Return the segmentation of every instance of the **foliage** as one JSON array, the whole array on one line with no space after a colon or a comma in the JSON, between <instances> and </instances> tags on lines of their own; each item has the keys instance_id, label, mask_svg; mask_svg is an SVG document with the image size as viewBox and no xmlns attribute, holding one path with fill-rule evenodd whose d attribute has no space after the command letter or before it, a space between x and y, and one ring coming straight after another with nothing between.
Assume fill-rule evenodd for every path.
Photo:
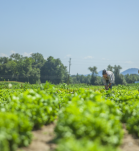
<instances>
[{"instance_id":1,"label":"foliage","mask_svg":"<svg viewBox=\"0 0 139 151\"><path fill-rule=\"evenodd\" d=\"M46 84L43 90L38 89L38 90L33 89L35 90L28 89L23 91L22 89L16 92L14 92L16 91L11 89L7 90L2 90L2 92L0 96L0 131L0 141L1 139L0 146L5 151L14 151L17 147L22 146L27 146L30 144L32 136L30 131L34 128L39 128L43 125L52 122L56 119L59 108L59 101L55 94L54 93L52 94L53 90L51 85L52 84ZM10 97L6 96L5 96L3 92L8 92L8 93ZM49 92L47 88L48 88L48 85L49 85ZM7 147L4 145L8 145Z\"/></svg>"},{"instance_id":2,"label":"foliage","mask_svg":"<svg viewBox=\"0 0 139 151\"><path fill-rule=\"evenodd\" d=\"M28 90L23 93L19 95L17 94L13 96L9 99L9 103L6 106L6 110L10 112L17 113L17 114L24 113L24 115L27 115L25 116L30 118L29 119L33 124L34 127L39 128L43 125L47 123L53 122L56 117L58 105L58 99L51 95L46 95L46 93L45 91L35 90L37 91L32 90Z\"/></svg>"},{"instance_id":3,"label":"foliage","mask_svg":"<svg viewBox=\"0 0 139 151\"><path fill-rule=\"evenodd\" d=\"M48 81L55 84L62 83L66 81L67 79L67 71L66 66L64 66L60 60L61 59L55 59L51 56L48 58L47 59L41 69L41 82L44 83L46 81Z\"/></svg>"},{"instance_id":4,"label":"foliage","mask_svg":"<svg viewBox=\"0 0 139 151\"><path fill-rule=\"evenodd\" d=\"M27 117L22 114L19 114L19 115L6 112L1 112L0 115L1 120L0 121L0 136L1 141L0 146L3 151L14 151L17 147L18 146L25 146L29 145L31 141L32 135L31 133L32 125L29 121Z\"/></svg>"},{"instance_id":5,"label":"foliage","mask_svg":"<svg viewBox=\"0 0 139 151\"><path fill-rule=\"evenodd\" d=\"M125 79L127 83L135 83L135 81L139 81L139 75L130 74L130 76L128 73L126 76L125 74Z\"/></svg>"},{"instance_id":6,"label":"foliage","mask_svg":"<svg viewBox=\"0 0 139 151\"><path fill-rule=\"evenodd\" d=\"M107 70L108 71L112 71L113 73L113 68L115 68L110 65L108 65Z\"/></svg>"},{"instance_id":7,"label":"foliage","mask_svg":"<svg viewBox=\"0 0 139 151\"><path fill-rule=\"evenodd\" d=\"M89 140L94 140L99 139L102 144L104 145L109 144L114 145L116 146L120 144L122 136L121 125L119 122L121 113L119 112L111 101L104 101L99 94L93 94L92 91L88 91L80 90L80 92L78 92L78 96L76 93L72 96L71 101L63 110L59 116L59 118L56 129L57 138L67 138L74 137L77 139L83 138L87 138Z\"/></svg>"},{"instance_id":8,"label":"foliage","mask_svg":"<svg viewBox=\"0 0 139 151\"><path fill-rule=\"evenodd\" d=\"M137 84L135 84L133 85L122 86L120 85L114 89L114 92L103 92L103 97L104 95L107 100L108 98L113 101L114 101L117 107L122 112L122 116L121 121L125 123L126 123L128 132L134 134L139 137L139 131L138 127L139 121L139 90L139 85Z\"/></svg>"},{"instance_id":9,"label":"foliage","mask_svg":"<svg viewBox=\"0 0 139 151\"><path fill-rule=\"evenodd\" d=\"M72 84L76 84L83 83L90 84L91 76L92 75L86 75L88 76L82 75L77 75L79 74L75 75L72 75L71 78L71 82Z\"/></svg>"},{"instance_id":10,"label":"foliage","mask_svg":"<svg viewBox=\"0 0 139 151\"><path fill-rule=\"evenodd\" d=\"M52 57L47 58L47 60L44 59L42 55L43 54L35 53L31 54L31 56L29 57L24 57L21 55L17 53L13 53L9 58L7 57L0 57L0 81L3 81L4 79L7 81L13 81L28 82L32 84L43 82L44 84L46 81L46 80L56 84L61 83L66 81L67 77L67 70L66 68L59 59L55 59Z\"/></svg>"},{"instance_id":11,"label":"foliage","mask_svg":"<svg viewBox=\"0 0 139 151\"><path fill-rule=\"evenodd\" d=\"M101 85L102 84L102 80L101 77L97 76L98 72L97 71L97 67L95 65L94 67L90 67L88 68L92 73L90 81L90 84L95 85Z\"/></svg>"},{"instance_id":12,"label":"foliage","mask_svg":"<svg viewBox=\"0 0 139 151\"><path fill-rule=\"evenodd\" d=\"M118 150L111 146L102 146L100 142L98 141L89 141L86 139L78 139L78 140L72 137L68 139L62 139L59 143L57 148L56 151L85 151L83 150L88 151L118 151Z\"/></svg>"},{"instance_id":13,"label":"foliage","mask_svg":"<svg viewBox=\"0 0 139 151\"><path fill-rule=\"evenodd\" d=\"M32 85L27 83L20 83L12 82L12 87L8 87L9 82L1 82L0 86L0 149L3 151L14 151L17 147L24 146L28 146L32 139L31 131L35 128L36 129L41 128L44 124L48 124L51 122L57 121L56 130L55 128L58 146L57 151L65 151L63 150L72 151L80 150L95 151L99 150L102 151L117 151L117 147L120 143L123 135L121 124L124 122L127 126L127 130L131 133L139 137L139 131L138 127L139 121L139 84L134 84L122 85L114 86L112 92L111 90L105 91L102 86L95 86L84 84L72 84L68 85L65 83L61 83L57 85L51 84L47 82L41 85L37 84ZM20 58L18 55L14 57ZM2 61L6 61L6 59Z\"/></svg>"},{"instance_id":14,"label":"foliage","mask_svg":"<svg viewBox=\"0 0 139 151\"><path fill-rule=\"evenodd\" d=\"M120 71L122 68L120 65L116 66L116 64L113 68L111 65L108 65L107 70L112 71L114 73L115 77L115 84L119 85L118 84L126 85L126 81L124 76L121 74L120 75Z\"/></svg>"}]
</instances>

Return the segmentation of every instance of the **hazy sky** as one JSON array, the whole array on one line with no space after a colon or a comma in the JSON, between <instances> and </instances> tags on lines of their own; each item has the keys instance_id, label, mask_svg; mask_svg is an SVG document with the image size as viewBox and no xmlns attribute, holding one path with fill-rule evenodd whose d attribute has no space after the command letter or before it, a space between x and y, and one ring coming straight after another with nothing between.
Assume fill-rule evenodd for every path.
<instances>
[{"instance_id":1,"label":"hazy sky","mask_svg":"<svg viewBox=\"0 0 139 151\"><path fill-rule=\"evenodd\" d=\"M71 74L85 74L90 73L87 67L93 66L97 66L99 71L106 68L108 64L115 65L120 65L124 68L122 71L128 68L134 67L139 68L139 0L76 0L6 0L0 1L0 56L8 56L13 52L28 56L32 53L40 52L45 58L52 56L55 58L59 58L67 67L70 56L71 58Z\"/></svg>"}]
</instances>

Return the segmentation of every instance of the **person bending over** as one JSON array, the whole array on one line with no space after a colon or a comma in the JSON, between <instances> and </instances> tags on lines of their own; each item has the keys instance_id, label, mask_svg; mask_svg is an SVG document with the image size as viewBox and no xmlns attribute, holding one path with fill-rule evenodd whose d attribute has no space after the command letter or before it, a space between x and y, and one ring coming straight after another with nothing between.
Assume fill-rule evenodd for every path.
<instances>
[{"instance_id":1,"label":"person bending over","mask_svg":"<svg viewBox=\"0 0 139 151\"><path fill-rule=\"evenodd\" d=\"M102 76L103 82L104 86L105 84L105 89L108 90L109 88L112 89L112 84L113 84L115 79L114 75L112 71L108 71L104 70L102 72L103 78Z\"/></svg>"}]
</instances>

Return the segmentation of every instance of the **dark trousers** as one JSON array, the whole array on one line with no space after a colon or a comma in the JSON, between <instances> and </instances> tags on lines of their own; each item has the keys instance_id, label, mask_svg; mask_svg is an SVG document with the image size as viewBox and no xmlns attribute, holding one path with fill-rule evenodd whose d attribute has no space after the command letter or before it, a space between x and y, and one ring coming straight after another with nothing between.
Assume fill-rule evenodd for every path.
<instances>
[{"instance_id":1,"label":"dark trousers","mask_svg":"<svg viewBox=\"0 0 139 151\"><path fill-rule=\"evenodd\" d=\"M108 81L110 80L106 80L106 85L108 86L110 82ZM109 88L112 89L112 82L111 85Z\"/></svg>"}]
</instances>

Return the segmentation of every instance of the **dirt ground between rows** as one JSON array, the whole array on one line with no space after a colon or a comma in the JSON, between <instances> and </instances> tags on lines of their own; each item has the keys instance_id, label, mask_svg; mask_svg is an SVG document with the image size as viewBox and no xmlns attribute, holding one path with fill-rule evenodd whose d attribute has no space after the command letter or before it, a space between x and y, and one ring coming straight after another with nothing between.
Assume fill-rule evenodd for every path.
<instances>
[{"instance_id":1,"label":"dirt ground between rows","mask_svg":"<svg viewBox=\"0 0 139 151\"><path fill-rule=\"evenodd\" d=\"M121 151L139 151L139 138L136 138L131 135L131 133L130 135L126 129L126 125L124 124L123 123L124 135L124 136L122 144L120 148L121 148Z\"/></svg>"},{"instance_id":2,"label":"dirt ground between rows","mask_svg":"<svg viewBox=\"0 0 139 151\"><path fill-rule=\"evenodd\" d=\"M17 150L19 151L52 151L54 150L56 146L52 141L53 140L55 136L54 133L54 129L55 125L56 124L52 123L51 124L43 126L40 130L36 130L32 132L33 134L33 139L31 144L27 147L24 147Z\"/></svg>"},{"instance_id":3,"label":"dirt ground between rows","mask_svg":"<svg viewBox=\"0 0 139 151\"><path fill-rule=\"evenodd\" d=\"M27 147L22 148L17 151L55 151L53 150L57 147L56 146L52 141L53 140L55 136L54 134L54 130L55 124L53 123L42 127L40 130L36 130L32 132L33 134L33 139L31 144ZM120 150L123 151L139 151L139 137L138 139L133 137L132 135L128 134L127 129L126 131L126 127L123 123L124 135L123 142L121 146L120 145Z\"/></svg>"}]
</instances>

